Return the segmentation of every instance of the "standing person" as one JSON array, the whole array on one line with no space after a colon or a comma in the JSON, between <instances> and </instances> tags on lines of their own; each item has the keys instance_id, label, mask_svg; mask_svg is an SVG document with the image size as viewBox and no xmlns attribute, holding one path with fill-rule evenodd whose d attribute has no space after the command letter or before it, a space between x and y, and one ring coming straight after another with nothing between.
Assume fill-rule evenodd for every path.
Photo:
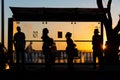
<instances>
[{"instance_id":1,"label":"standing person","mask_svg":"<svg viewBox=\"0 0 120 80\"><path fill-rule=\"evenodd\" d=\"M94 34L92 38L93 52L93 58L94 68L96 68L96 57L98 57L99 64L99 68L101 68L103 63L103 48L102 50L103 43L101 35L97 34L99 33L98 29L95 29L94 32Z\"/></svg>"},{"instance_id":2,"label":"standing person","mask_svg":"<svg viewBox=\"0 0 120 80\"><path fill-rule=\"evenodd\" d=\"M22 67L23 69L25 58L24 60L25 56L25 43L26 45L25 39L25 35L22 31L21 33L21 29L18 25L17 30L17 32L15 33L13 41L14 41L15 50L16 54L16 59L17 69L19 67L20 59L21 58Z\"/></svg>"},{"instance_id":3,"label":"standing person","mask_svg":"<svg viewBox=\"0 0 120 80\"><path fill-rule=\"evenodd\" d=\"M67 32L65 36L66 38L67 45L66 49L66 53L68 56L68 61L67 59L68 63L68 68L72 68L73 66L73 57L74 59L73 53L74 55L73 51L76 45L75 43L74 45L72 38L71 40L72 34L73 33Z\"/></svg>"},{"instance_id":4,"label":"standing person","mask_svg":"<svg viewBox=\"0 0 120 80\"><path fill-rule=\"evenodd\" d=\"M51 50L51 64L54 64L55 62L56 55L57 53L57 49L55 41L51 38L53 45L52 43Z\"/></svg>"},{"instance_id":5,"label":"standing person","mask_svg":"<svg viewBox=\"0 0 120 80\"><path fill-rule=\"evenodd\" d=\"M27 57L27 61L28 61L32 62L33 58L32 59L32 54L34 50L32 47L32 41L30 41L30 43L26 48Z\"/></svg>"},{"instance_id":6,"label":"standing person","mask_svg":"<svg viewBox=\"0 0 120 80\"><path fill-rule=\"evenodd\" d=\"M49 30L46 28L44 28L42 32L42 38L41 36L43 43L42 49L43 53L43 54L45 57L45 64L47 69L49 69L51 66L51 47L53 43L53 40L48 36Z\"/></svg>"}]
</instances>

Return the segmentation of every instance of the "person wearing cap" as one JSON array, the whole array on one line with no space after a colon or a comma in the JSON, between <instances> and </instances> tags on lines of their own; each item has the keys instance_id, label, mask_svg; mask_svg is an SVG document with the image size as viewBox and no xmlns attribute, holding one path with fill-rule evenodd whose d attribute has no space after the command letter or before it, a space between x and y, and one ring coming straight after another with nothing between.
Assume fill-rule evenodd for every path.
<instances>
[{"instance_id":1,"label":"person wearing cap","mask_svg":"<svg viewBox=\"0 0 120 80\"><path fill-rule=\"evenodd\" d=\"M103 44L102 37L103 36L99 35L99 33L98 29L95 29L94 31L94 35L92 37L92 42L93 48L92 46L93 52L93 60L94 68L96 69L97 68L96 65L96 57L98 57L98 62L99 60L98 64L99 62L99 68L103 67L102 66L103 60L103 54L102 49L103 51L102 46L103 46L102 42Z\"/></svg>"}]
</instances>

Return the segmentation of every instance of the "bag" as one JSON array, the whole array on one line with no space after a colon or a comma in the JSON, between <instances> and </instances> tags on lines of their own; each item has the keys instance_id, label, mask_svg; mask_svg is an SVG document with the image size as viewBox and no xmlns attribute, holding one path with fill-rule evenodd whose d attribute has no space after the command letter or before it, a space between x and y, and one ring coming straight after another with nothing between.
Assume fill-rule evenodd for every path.
<instances>
[{"instance_id":1,"label":"bag","mask_svg":"<svg viewBox=\"0 0 120 80\"><path fill-rule=\"evenodd\" d=\"M74 48L73 53L73 57L78 57L78 49L76 48Z\"/></svg>"},{"instance_id":2,"label":"bag","mask_svg":"<svg viewBox=\"0 0 120 80\"><path fill-rule=\"evenodd\" d=\"M52 45L51 48L51 52L53 56L56 56L57 50L56 46L54 45Z\"/></svg>"}]
</instances>

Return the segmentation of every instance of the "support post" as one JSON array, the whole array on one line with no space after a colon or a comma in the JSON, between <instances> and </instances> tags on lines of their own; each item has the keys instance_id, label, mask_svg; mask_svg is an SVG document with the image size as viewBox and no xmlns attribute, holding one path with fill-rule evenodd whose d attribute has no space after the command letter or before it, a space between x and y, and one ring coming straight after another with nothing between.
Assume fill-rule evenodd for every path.
<instances>
[{"instance_id":1,"label":"support post","mask_svg":"<svg viewBox=\"0 0 120 80\"><path fill-rule=\"evenodd\" d=\"M10 61L10 65L12 65L14 61L13 60L13 39L12 41L13 35L13 18L9 18L8 21L8 52Z\"/></svg>"},{"instance_id":2,"label":"support post","mask_svg":"<svg viewBox=\"0 0 120 80\"><path fill-rule=\"evenodd\" d=\"M1 41L4 46L4 0L2 0L1 4L2 6L1 5L2 9L1 8L2 12L1 19L2 17L1 22L1 31L2 29L1 34Z\"/></svg>"}]
</instances>

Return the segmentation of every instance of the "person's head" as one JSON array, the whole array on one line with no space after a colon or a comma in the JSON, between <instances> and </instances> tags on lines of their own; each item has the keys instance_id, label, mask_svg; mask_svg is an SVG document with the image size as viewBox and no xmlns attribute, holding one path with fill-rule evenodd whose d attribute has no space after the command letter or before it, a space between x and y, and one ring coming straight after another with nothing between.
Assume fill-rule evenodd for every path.
<instances>
[{"instance_id":1,"label":"person's head","mask_svg":"<svg viewBox=\"0 0 120 80\"><path fill-rule=\"evenodd\" d=\"M20 26L18 26L17 29L18 32L22 31L21 30Z\"/></svg>"},{"instance_id":2,"label":"person's head","mask_svg":"<svg viewBox=\"0 0 120 80\"><path fill-rule=\"evenodd\" d=\"M43 34L45 34L49 33L49 30L46 28L43 29Z\"/></svg>"},{"instance_id":3,"label":"person's head","mask_svg":"<svg viewBox=\"0 0 120 80\"><path fill-rule=\"evenodd\" d=\"M72 33L68 32L67 32L65 36L67 38L71 37L72 35Z\"/></svg>"},{"instance_id":4,"label":"person's head","mask_svg":"<svg viewBox=\"0 0 120 80\"><path fill-rule=\"evenodd\" d=\"M30 44L32 44L32 41L30 41Z\"/></svg>"},{"instance_id":5,"label":"person's head","mask_svg":"<svg viewBox=\"0 0 120 80\"><path fill-rule=\"evenodd\" d=\"M98 34L99 33L98 29L95 29L94 32L94 34Z\"/></svg>"}]
</instances>

